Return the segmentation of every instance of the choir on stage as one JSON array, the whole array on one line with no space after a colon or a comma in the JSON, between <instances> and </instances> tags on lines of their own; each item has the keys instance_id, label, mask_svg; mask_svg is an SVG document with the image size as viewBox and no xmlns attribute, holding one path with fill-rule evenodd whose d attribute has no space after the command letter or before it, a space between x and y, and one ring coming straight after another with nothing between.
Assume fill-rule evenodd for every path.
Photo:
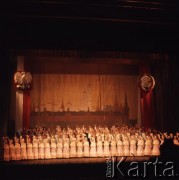
<instances>
[{"instance_id":1,"label":"choir on stage","mask_svg":"<svg viewBox=\"0 0 179 180\"><path fill-rule=\"evenodd\" d=\"M65 128L60 128L62 127L58 126L53 131L46 127L37 127L33 129L29 129L24 132L14 136L13 138L5 137L3 138L4 144L4 161L17 160L47 159L60 158L66 158L89 157L98 157L121 156L160 156L160 147L163 143L165 139L172 138L175 145L179 145L179 133L174 134L163 133L153 130L149 129L145 130L141 128L124 126L121 127L113 126L111 128L98 126L100 127L93 126L95 127L77 127L73 129L69 127Z\"/></svg>"}]
</instances>

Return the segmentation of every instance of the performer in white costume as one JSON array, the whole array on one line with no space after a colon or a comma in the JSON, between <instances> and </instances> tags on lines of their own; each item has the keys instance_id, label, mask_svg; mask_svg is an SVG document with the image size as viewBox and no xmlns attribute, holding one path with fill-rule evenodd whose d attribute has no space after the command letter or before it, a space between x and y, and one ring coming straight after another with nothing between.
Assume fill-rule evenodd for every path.
<instances>
[{"instance_id":1,"label":"performer in white costume","mask_svg":"<svg viewBox=\"0 0 179 180\"><path fill-rule=\"evenodd\" d=\"M22 137L21 144L21 159L26 160L27 158L27 146L24 139Z\"/></svg>"},{"instance_id":2,"label":"performer in white costume","mask_svg":"<svg viewBox=\"0 0 179 180\"><path fill-rule=\"evenodd\" d=\"M76 149L76 138L71 138L70 145L70 157L76 157L77 156Z\"/></svg>"},{"instance_id":3,"label":"performer in white costume","mask_svg":"<svg viewBox=\"0 0 179 180\"><path fill-rule=\"evenodd\" d=\"M83 146L84 146L84 157L89 157L89 140L88 142L87 138L85 138Z\"/></svg>"},{"instance_id":4,"label":"performer in white costume","mask_svg":"<svg viewBox=\"0 0 179 180\"><path fill-rule=\"evenodd\" d=\"M128 137L124 137L123 140L123 148L124 156L129 156L130 154L129 146L129 142Z\"/></svg>"},{"instance_id":5,"label":"performer in white costume","mask_svg":"<svg viewBox=\"0 0 179 180\"><path fill-rule=\"evenodd\" d=\"M8 140L8 138L4 138L4 159L5 161L9 161L10 159L10 148Z\"/></svg>"},{"instance_id":6,"label":"performer in white costume","mask_svg":"<svg viewBox=\"0 0 179 180\"><path fill-rule=\"evenodd\" d=\"M63 156L63 143L62 139L58 139L57 146L56 152L57 150L56 154L57 158L62 158Z\"/></svg>"},{"instance_id":7,"label":"performer in white costume","mask_svg":"<svg viewBox=\"0 0 179 180\"><path fill-rule=\"evenodd\" d=\"M137 148L137 156L143 156L144 154L144 141L142 137L140 136L138 137Z\"/></svg>"},{"instance_id":8,"label":"performer in white costume","mask_svg":"<svg viewBox=\"0 0 179 180\"><path fill-rule=\"evenodd\" d=\"M52 137L51 140L51 158L56 158L57 157L56 152L57 152L56 149L56 141L54 137Z\"/></svg>"},{"instance_id":9,"label":"performer in white costume","mask_svg":"<svg viewBox=\"0 0 179 180\"><path fill-rule=\"evenodd\" d=\"M111 142L110 152L111 156L117 156L117 148L116 144L117 146L116 140L113 139Z\"/></svg>"},{"instance_id":10,"label":"performer in white costume","mask_svg":"<svg viewBox=\"0 0 179 180\"><path fill-rule=\"evenodd\" d=\"M152 140L150 136L146 136L145 144L144 153L145 156L151 156L152 152Z\"/></svg>"},{"instance_id":11,"label":"performer in white costume","mask_svg":"<svg viewBox=\"0 0 179 180\"><path fill-rule=\"evenodd\" d=\"M9 144L10 148L10 159L12 160L16 160L16 154L15 147L13 143L13 140L10 140L10 146Z\"/></svg>"},{"instance_id":12,"label":"performer in white costume","mask_svg":"<svg viewBox=\"0 0 179 180\"><path fill-rule=\"evenodd\" d=\"M155 136L154 135L153 142L152 155L155 156L159 156L160 154L160 143L157 137Z\"/></svg>"},{"instance_id":13,"label":"performer in white costume","mask_svg":"<svg viewBox=\"0 0 179 180\"><path fill-rule=\"evenodd\" d=\"M46 138L45 141L44 145L45 149L45 159L50 159L51 157L50 147L49 138Z\"/></svg>"},{"instance_id":14,"label":"performer in white costume","mask_svg":"<svg viewBox=\"0 0 179 180\"><path fill-rule=\"evenodd\" d=\"M105 137L104 146L104 156L107 157L111 156L109 146L109 142L107 137Z\"/></svg>"},{"instance_id":15,"label":"performer in white costume","mask_svg":"<svg viewBox=\"0 0 179 180\"><path fill-rule=\"evenodd\" d=\"M15 150L16 156L16 160L21 160L21 147L19 141L19 140L20 139L16 138L15 143Z\"/></svg>"},{"instance_id":16,"label":"performer in white costume","mask_svg":"<svg viewBox=\"0 0 179 180\"><path fill-rule=\"evenodd\" d=\"M123 148L123 144L122 140L118 140L117 143L117 155L120 156L124 156Z\"/></svg>"},{"instance_id":17,"label":"performer in white costume","mask_svg":"<svg viewBox=\"0 0 179 180\"><path fill-rule=\"evenodd\" d=\"M96 151L96 145L95 138L93 137L91 137L91 141L90 150L90 157L96 157L97 156Z\"/></svg>"},{"instance_id":18,"label":"performer in white costume","mask_svg":"<svg viewBox=\"0 0 179 180\"><path fill-rule=\"evenodd\" d=\"M65 158L69 158L70 157L69 154L69 141L66 139L64 139L63 153L63 157Z\"/></svg>"},{"instance_id":19,"label":"performer in white costume","mask_svg":"<svg viewBox=\"0 0 179 180\"><path fill-rule=\"evenodd\" d=\"M137 154L136 149L136 140L134 136L132 135L130 139L130 156L136 156L136 152Z\"/></svg>"},{"instance_id":20,"label":"performer in white costume","mask_svg":"<svg viewBox=\"0 0 179 180\"><path fill-rule=\"evenodd\" d=\"M28 160L33 159L34 159L33 149L32 142L31 144L30 139L28 139L27 144L27 159L30 159Z\"/></svg>"},{"instance_id":21,"label":"performer in white costume","mask_svg":"<svg viewBox=\"0 0 179 180\"><path fill-rule=\"evenodd\" d=\"M38 149L39 148L38 145L38 141L34 135L33 140L33 149L34 159L38 159L39 158Z\"/></svg>"},{"instance_id":22,"label":"performer in white costume","mask_svg":"<svg viewBox=\"0 0 179 180\"><path fill-rule=\"evenodd\" d=\"M83 157L83 144L81 140L78 140L77 145L77 157Z\"/></svg>"},{"instance_id":23,"label":"performer in white costume","mask_svg":"<svg viewBox=\"0 0 179 180\"><path fill-rule=\"evenodd\" d=\"M39 159L44 159L44 157L45 153L44 155L45 147L42 139L40 137L39 144L39 149L38 153L39 155Z\"/></svg>"},{"instance_id":24,"label":"performer in white costume","mask_svg":"<svg viewBox=\"0 0 179 180\"><path fill-rule=\"evenodd\" d=\"M99 157L103 157L104 155L103 148L103 144L101 140L99 139L97 142L97 156Z\"/></svg>"}]
</instances>

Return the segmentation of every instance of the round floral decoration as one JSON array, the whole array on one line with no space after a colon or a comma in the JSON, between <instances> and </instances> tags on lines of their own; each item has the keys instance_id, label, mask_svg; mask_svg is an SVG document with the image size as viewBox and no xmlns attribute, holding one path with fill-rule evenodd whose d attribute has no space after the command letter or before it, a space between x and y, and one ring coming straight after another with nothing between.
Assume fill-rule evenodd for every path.
<instances>
[{"instance_id":1,"label":"round floral decoration","mask_svg":"<svg viewBox=\"0 0 179 180\"><path fill-rule=\"evenodd\" d=\"M150 91L154 88L155 84L155 82L154 77L148 74L145 74L141 76L139 81L139 85L142 90L146 91Z\"/></svg>"}]
</instances>

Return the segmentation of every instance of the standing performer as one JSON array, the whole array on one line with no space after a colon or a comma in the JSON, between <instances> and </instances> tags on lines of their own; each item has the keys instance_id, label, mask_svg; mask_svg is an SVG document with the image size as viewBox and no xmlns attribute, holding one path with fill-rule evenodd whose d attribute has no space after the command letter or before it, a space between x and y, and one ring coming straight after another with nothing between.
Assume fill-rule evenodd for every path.
<instances>
[{"instance_id":1,"label":"standing performer","mask_svg":"<svg viewBox=\"0 0 179 180\"><path fill-rule=\"evenodd\" d=\"M4 139L3 137L4 143L4 159L5 161L9 161L10 159L10 148L8 140L9 139L5 137Z\"/></svg>"},{"instance_id":2,"label":"standing performer","mask_svg":"<svg viewBox=\"0 0 179 180\"><path fill-rule=\"evenodd\" d=\"M89 142L87 138L85 138L83 146L84 146L84 157L89 157Z\"/></svg>"},{"instance_id":3,"label":"standing performer","mask_svg":"<svg viewBox=\"0 0 179 180\"><path fill-rule=\"evenodd\" d=\"M90 150L90 157L96 157L96 145L95 138L93 137L91 137L91 141Z\"/></svg>"},{"instance_id":4,"label":"standing performer","mask_svg":"<svg viewBox=\"0 0 179 180\"><path fill-rule=\"evenodd\" d=\"M39 152L38 150L39 158L40 159L44 159L44 144L42 139L40 137L39 144L39 150L38 148Z\"/></svg>"},{"instance_id":5,"label":"standing performer","mask_svg":"<svg viewBox=\"0 0 179 180\"><path fill-rule=\"evenodd\" d=\"M62 158L63 156L63 150L62 152L63 146L62 139L58 139L58 141L56 151L56 157L58 158Z\"/></svg>"},{"instance_id":6,"label":"standing performer","mask_svg":"<svg viewBox=\"0 0 179 180\"><path fill-rule=\"evenodd\" d=\"M66 139L64 139L64 143L63 152L63 157L65 158L69 158L69 141Z\"/></svg>"}]
</instances>

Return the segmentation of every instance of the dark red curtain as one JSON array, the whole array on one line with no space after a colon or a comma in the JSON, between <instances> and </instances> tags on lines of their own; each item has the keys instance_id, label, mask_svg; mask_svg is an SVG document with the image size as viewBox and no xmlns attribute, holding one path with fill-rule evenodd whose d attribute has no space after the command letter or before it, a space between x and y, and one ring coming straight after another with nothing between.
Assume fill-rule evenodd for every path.
<instances>
[{"instance_id":1,"label":"dark red curtain","mask_svg":"<svg viewBox=\"0 0 179 180\"><path fill-rule=\"evenodd\" d=\"M155 126L154 119L154 115L153 98L153 91L147 92L146 92L141 89L140 91L140 95L141 111L141 126L147 128L154 128ZM145 72L146 73L150 74L150 66L148 65L141 65L140 68L140 73L142 76Z\"/></svg>"},{"instance_id":2,"label":"dark red curtain","mask_svg":"<svg viewBox=\"0 0 179 180\"><path fill-rule=\"evenodd\" d=\"M30 127L30 91L25 91L23 97L23 129L26 129Z\"/></svg>"},{"instance_id":3,"label":"dark red curtain","mask_svg":"<svg viewBox=\"0 0 179 180\"><path fill-rule=\"evenodd\" d=\"M23 123L22 121L23 130L26 129L28 129L30 126L30 90L26 90L28 91L24 91L23 96ZM29 62L25 59L24 60L24 71L27 71L25 72L30 71L31 73L31 66Z\"/></svg>"},{"instance_id":4,"label":"dark red curtain","mask_svg":"<svg viewBox=\"0 0 179 180\"><path fill-rule=\"evenodd\" d=\"M154 103L155 107L154 111L155 111L156 128L161 130L164 131L178 131L179 129L179 77L178 62L179 56L174 54L171 55L159 57L163 59L163 62L159 62L152 67L152 73L154 76L156 81L156 85L153 92L154 98Z\"/></svg>"}]
</instances>

